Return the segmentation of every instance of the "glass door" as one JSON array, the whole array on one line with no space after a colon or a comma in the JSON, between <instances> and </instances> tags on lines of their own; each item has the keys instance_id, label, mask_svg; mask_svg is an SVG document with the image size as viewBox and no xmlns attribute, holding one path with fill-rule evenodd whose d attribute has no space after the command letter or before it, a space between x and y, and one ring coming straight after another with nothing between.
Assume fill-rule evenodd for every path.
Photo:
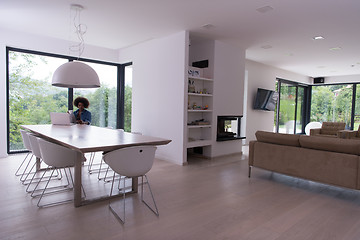
<instances>
[{"instance_id":1,"label":"glass door","mask_svg":"<svg viewBox=\"0 0 360 240\"><path fill-rule=\"evenodd\" d=\"M294 133L295 121L296 98L296 86L291 85L286 83L281 83L280 86L280 92L279 105L278 126L278 132L281 133Z\"/></svg>"},{"instance_id":2,"label":"glass door","mask_svg":"<svg viewBox=\"0 0 360 240\"><path fill-rule=\"evenodd\" d=\"M304 132L305 112L305 104L306 88L305 86L301 86L296 83L291 82L282 80L278 80L277 87L279 94L279 100L276 111L276 119L277 132L281 133L294 134L299 134Z\"/></svg>"}]
</instances>

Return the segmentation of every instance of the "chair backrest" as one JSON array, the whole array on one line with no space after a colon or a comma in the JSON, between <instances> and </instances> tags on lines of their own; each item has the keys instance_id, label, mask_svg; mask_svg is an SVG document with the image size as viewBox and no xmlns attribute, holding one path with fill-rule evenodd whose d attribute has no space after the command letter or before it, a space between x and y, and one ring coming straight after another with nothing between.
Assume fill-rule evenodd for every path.
<instances>
[{"instance_id":1,"label":"chair backrest","mask_svg":"<svg viewBox=\"0 0 360 240\"><path fill-rule=\"evenodd\" d=\"M141 176L146 174L152 167L154 161L156 148L155 146L138 146L132 147L124 148L112 151L107 153L103 156L106 163L117 173L123 176L132 177Z\"/></svg>"},{"instance_id":2,"label":"chair backrest","mask_svg":"<svg viewBox=\"0 0 360 240\"><path fill-rule=\"evenodd\" d=\"M28 136L30 143L33 155L34 155L38 158L41 158L42 160L42 157L39 146L38 141L38 137L36 137L36 136L32 134L28 134Z\"/></svg>"},{"instance_id":3,"label":"chair backrest","mask_svg":"<svg viewBox=\"0 0 360 240\"><path fill-rule=\"evenodd\" d=\"M59 168L66 167L71 167L75 165L75 161L77 160L77 152L68 148L62 146L48 141L40 138L38 138L38 141L43 161L48 165L51 166Z\"/></svg>"},{"instance_id":4,"label":"chair backrest","mask_svg":"<svg viewBox=\"0 0 360 240\"><path fill-rule=\"evenodd\" d=\"M28 132L24 130L20 130L20 131L22 138L24 146L27 150L32 151L29 138L28 136L29 134Z\"/></svg>"},{"instance_id":5,"label":"chair backrest","mask_svg":"<svg viewBox=\"0 0 360 240\"><path fill-rule=\"evenodd\" d=\"M343 122L323 122L322 125L321 130L321 134L336 135L339 130L344 130L346 124Z\"/></svg>"}]
</instances>

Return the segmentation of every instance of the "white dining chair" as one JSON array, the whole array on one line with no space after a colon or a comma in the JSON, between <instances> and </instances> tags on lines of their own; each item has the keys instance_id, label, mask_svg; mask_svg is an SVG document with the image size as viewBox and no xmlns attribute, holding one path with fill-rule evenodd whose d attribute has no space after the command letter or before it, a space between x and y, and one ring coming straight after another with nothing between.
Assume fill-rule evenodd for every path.
<instances>
[{"instance_id":1,"label":"white dining chair","mask_svg":"<svg viewBox=\"0 0 360 240\"><path fill-rule=\"evenodd\" d=\"M46 173L46 169L36 169L36 163L35 161L32 165L32 166L25 179L25 181L28 180L25 184L27 185L26 192L31 193L31 197L37 196L34 190L35 188L31 189L31 187L34 183L36 186L42 181L47 181L48 176L45 177L44 174L41 176L39 176L42 170L45 174ZM38 141L38 137L30 133L29 132L28 136L31 148L34 156L39 159L40 166L42 163L42 156L40 150ZM60 180L62 177L61 172L57 171L56 175L52 176L52 178ZM32 174L32 178L28 179L30 174ZM37 191L42 190L42 189L37 188Z\"/></svg>"},{"instance_id":2,"label":"white dining chair","mask_svg":"<svg viewBox=\"0 0 360 240\"><path fill-rule=\"evenodd\" d=\"M123 224L125 223L125 182L126 178L141 177L142 180L141 185L141 199L144 204L157 216L159 216L159 212L146 174L152 167L154 160L156 148L155 146L138 146L134 147L123 148L106 153L103 157L104 161L108 164L113 171L114 171L112 184L110 194L110 198L112 195L115 179L115 175L118 174L123 177L119 179L119 186L122 179L123 181L123 186L122 190L123 198L123 217L121 218L117 212L116 212L111 203L111 200L109 200L109 207L111 211L118 220ZM143 187L145 183L148 186L153 202L155 209L154 209L145 201L143 196L144 194ZM144 183L144 176L146 181Z\"/></svg>"},{"instance_id":3,"label":"white dining chair","mask_svg":"<svg viewBox=\"0 0 360 240\"><path fill-rule=\"evenodd\" d=\"M21 176L19 180L23 181L23 176L27 174L26 170L27 171L31 161L33 157L32 151L28 135L28 132L24 130L20 130L21 136L22 136L23 144L25 148L28 152L18 168L15 173L16 176ZM24 164L24 167L21 174L19 172L22 168Z\"/></svg>"},{"instance_id":4,"label":"white dining chair","mask_svg":"<svg viewBox=\"0 0 360 240\"><path fill-rule=\"evenodd\" d=\"M68 170L72 184L66 184L67 188L62 190L72 190L74 185L71 171L70 167L74 166L77 159L77 152L68 148L62 146L48 141L40 138L37 138L41 154L42 159L48 166L48 170L52 170L50 176L42 192L38 201L37 206L40 207L50 206L72 201L73 199L61 201L54 202L46 204L41 204L41 201L47 193L48 186L51 180L55 170L63 170L66 176L67 181L69 182L67 175L66 170ZM84 195L86 194L82 186L82 188ZM49 191L49 193L53 193L53 191ZM38 186L38 184L35 188L35 191Z\"/></svg>"}]
</instances>

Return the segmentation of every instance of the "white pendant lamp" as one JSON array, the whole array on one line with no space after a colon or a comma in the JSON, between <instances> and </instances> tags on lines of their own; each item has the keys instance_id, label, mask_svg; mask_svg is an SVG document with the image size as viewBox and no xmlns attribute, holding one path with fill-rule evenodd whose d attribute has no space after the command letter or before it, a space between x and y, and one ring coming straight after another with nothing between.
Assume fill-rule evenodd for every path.
<instances>
[{"instance_id":1,"label":"white pendant lamp","mask_svg":"<svg viewBox=\"0 0 360 240\"><path fill-rule=\"evenodd\" d=\"M69 88L96 88L100 87L100 81L98 75L93 68L86 64L81 62L73 61L64 64L57 68L54 73L52 79L52 84L53 86ZM73 4L71 7L72 10L75 10L76 14L74 18L74 24L77 35L80 41L80 43L69 48L70 51L78 51L78 60L84 49L84 40L83 36L86 32L87 26L80 23L80 11L84 8L80 5Z\"/></svg>"},{"instance_id":2,"label":"white pendant lamp","mask_svg":"<svg viewBox=\"0 0 360 240\"><path fill-rule=\"evenodd\" d=\"M88 65L81 62L67 62L56 69L53 75L52 82L52 86L71 88L96 88L100 87L100 83L99 78L95 70Z\"/></svg>"}]
</instances>

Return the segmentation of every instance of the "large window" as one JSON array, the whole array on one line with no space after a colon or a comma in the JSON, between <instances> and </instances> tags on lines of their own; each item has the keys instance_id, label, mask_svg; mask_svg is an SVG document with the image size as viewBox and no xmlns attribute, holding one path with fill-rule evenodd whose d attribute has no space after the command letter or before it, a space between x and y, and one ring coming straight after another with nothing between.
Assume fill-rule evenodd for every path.
<instances>
[{"instance_id":1,"label":"large window","mask_svg":"<svg viewBox=\"0 0 360 240\"><path fill-rule=\"evenodd\" d=\"M74 99L79 96L85 97L89 100L90 104L88 109L92 114L92 125L103 127L107 127L116 128L117 124L117 66L111 66L107 65L92 63L86 63L89 65L96 71L99 77L100 81L100 88L74 89Z\"/></svg>"},{"instance_id":2,"label":"large window","mask_svg":"<svg viewBox=\"0 0 360 240\"><path fill-rule=\"evenodd\" d=\"M90 102L89 110L92 112L92 124L98 126L115 128L124 126L124 117L125 93L130 92L130 102L131 100L131 82L130 85L130 90L120 91L124 86L124 82L119 79L125 79L125 76L118 76L122 73L125 75L125 68L131 68L131 63L123 65L112 63L82 59L79 59L89 65L96 71L100 79L101 87L96 89L71 89L55 87L51 86L52 73L62 64L75 59L70 57L44 53L12 48L7 48L7 93L8 109L7 120L8 136L8 153L17 152L24 149L19 129L22 124L50 124L49 112L67 112L69 103L76 97L81 95L88 98ZM131 122L131 104L127 114L125 122ZM129 125L127 130L131 132L131 125Z\"/></svg>"},{"instance_id":3,"label":"large window","mask_svg":"<svg viewBox=\"0 0 360 240\"><path fill-rule=\"evenodd\" d=\"M321 122L329 121L332 122L346 122L346 128L350 129L352 125L351 123L353 95L353 84L338 84L336 85L331 85L313 86L312 91L311 110L310 121ZM358 116L356 121L358 122Z\"/></svg>"},{"instance_id":4,"label":"large window","mask_svg":"<svg viewBox=\"0 0 360 240\"><path fill-rule=\"evenodd\" d=\"M360 83L326 84L328 85L306 85L279 79L277 83L276 88L280 95L275 116L275 131L286 133L304 133L304 126L309 122L344 122L346 125L346 129L351 129L358 130L360 123Z\"/></svg>"}]
</instances>

